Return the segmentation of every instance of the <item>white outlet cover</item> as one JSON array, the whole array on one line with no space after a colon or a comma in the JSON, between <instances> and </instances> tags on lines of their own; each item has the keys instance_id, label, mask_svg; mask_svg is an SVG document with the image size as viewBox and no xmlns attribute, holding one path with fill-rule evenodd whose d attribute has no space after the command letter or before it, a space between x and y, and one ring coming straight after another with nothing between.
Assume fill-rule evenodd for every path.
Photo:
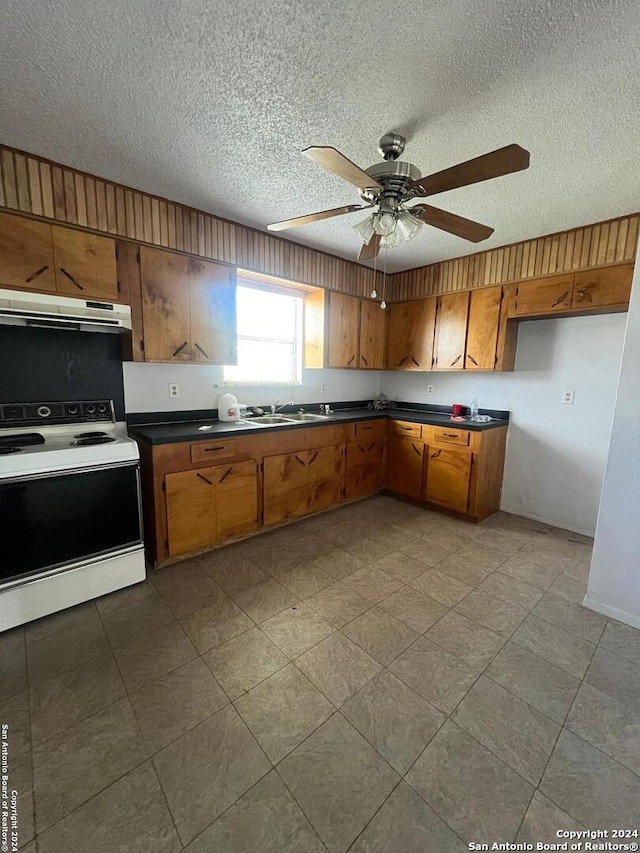
<instances>
[{"instance_id":1,"label":"white outlet cover","mask_svg":"<svg viewBox=\"0 0 640 853\"><path fill-rule=\"evenodd\" d=\"M169 398L178 398L180 395L179 385L176 383L169 383Z\"/></svg>"},{"instance_id":2,"label":"white outlet cover","mask_svg":"<svg viewBox=\"0 0 640 853\"><path fill-rule=\"evenodd\" d=\"M574 403L575 391L573 390L563 390L563 403L566 404L571 405Z\"/></svg>"},{"instance_id":3,"label":"white outlet cover","mask_svg":"<svg viewBox=\"0 0 640 853\"><path fill-rule=\"evenodd\" d=\"M428 385L427 386L427 394L429 395L433 395L434 391L434 386L430 384Z\"/></svg>"}]
</instances>

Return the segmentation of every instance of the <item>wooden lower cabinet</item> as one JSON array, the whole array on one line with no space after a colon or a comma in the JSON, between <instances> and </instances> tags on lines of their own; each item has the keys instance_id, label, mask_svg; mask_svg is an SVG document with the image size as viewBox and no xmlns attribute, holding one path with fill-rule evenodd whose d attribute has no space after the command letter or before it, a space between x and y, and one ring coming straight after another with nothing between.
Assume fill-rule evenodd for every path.
<instances>
[{"instance_id":1,"label":"wooden lower cabinet","mask_svg":"<svg viewBox=\"0 0 640 853\"><path fill-rule=\"evenodd\" d=\"M249 532L257 527L258 521L257 492L257 466L255 461L247 461L231 465L225 465L167 474L165 480L168 554L172 557L205 549L219 541Z\"/></svg>"},{"instance_id":2,"label":"wooden lower cabinet","mask_svg":"<svg viewBox=\"0 0 640 853\"><path fill-rule=\"evenodd\" d=\"M397 494L417 499L422 497L422 485L424 454L425 446L423 441L414 438L399 436L393 433L388 440L386 485L388 490Z\"/></svg>"},{"instance_id":3,"label":"wooden lower cabinet","mask_svg":"<svg viewBox=\"0 0 640 853\"><path fill-rule=\"evenodd\" d=\"M385 443L383 439L371 440L364 440L348 443L346 450L346 475L345 498L349 500L376 493L384 486L384 459Z\"/></svg>"},{"instance_id":4,"label":"wooden lower cabinet","mask_svg":"<svg viewBox=\"0 0 640 853\"><path fill-rule=\"evenodd\" d=\"M273 524L321 510L340 502L344 496L344 445L340 445L265 457L264 462L264 525Z\"/></svg>"},{"instance_id":5,"label":"wooden lower cabinet","mask_svg":"<svg viewBox=\"0 0 640 853\"><path fill-rule=\"evenodd\" d=\"M468 505L473 455L469 450L460 448L428 446L426 450L426 470L425 474L423 498L428 501L460 513L466 513Z\"/></svg>"}]
</instances>

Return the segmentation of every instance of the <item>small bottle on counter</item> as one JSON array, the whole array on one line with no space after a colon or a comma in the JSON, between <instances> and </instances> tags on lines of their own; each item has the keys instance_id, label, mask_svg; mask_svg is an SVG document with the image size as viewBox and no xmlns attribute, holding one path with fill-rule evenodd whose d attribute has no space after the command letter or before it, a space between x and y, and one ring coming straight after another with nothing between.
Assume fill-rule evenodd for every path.
<instances>
[{"instance_id":1,"label":"small bottle on counter","mask_svg":"<svg viewBox=\"0 0 640 853\"><path fill-rule=\"evenodd\" d=\"M477 418L479 413L479 409L478 402L476 398L474 398L471 403L470 410L470 419L474 422Z\"/></svg>"}]
</instances>

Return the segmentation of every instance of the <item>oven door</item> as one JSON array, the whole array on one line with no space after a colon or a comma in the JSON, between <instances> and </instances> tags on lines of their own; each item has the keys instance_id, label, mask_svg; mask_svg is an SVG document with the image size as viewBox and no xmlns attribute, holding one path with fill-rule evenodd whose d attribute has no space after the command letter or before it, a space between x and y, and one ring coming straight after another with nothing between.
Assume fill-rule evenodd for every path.
<instances>
[{"instance_id":1,"label":"oven door","mask_svg":"<svg viewBox=\"0 0 640 853\"><path fill-rule=\"evenodd\" d=\"M59 570L91 559L124 551L142 543L142 533L140 507L139 466L137 462L113 466L74 470L0 480L0 586L54 570Z\"/></svg>"}]
</instances>

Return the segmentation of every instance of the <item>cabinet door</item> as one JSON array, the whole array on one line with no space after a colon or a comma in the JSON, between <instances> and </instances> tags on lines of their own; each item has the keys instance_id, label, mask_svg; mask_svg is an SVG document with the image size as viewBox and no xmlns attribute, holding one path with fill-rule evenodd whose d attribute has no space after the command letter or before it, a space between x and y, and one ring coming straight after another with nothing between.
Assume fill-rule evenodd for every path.
<instances>
[{"instance_id":1,"label":"cabinet door","mask_svg":"<svg viewBox=\"0 0 640 853\"><path fill-rule=\"evenodd\" d=\"M236 288L236 271L228 266L207 261L191 259L189 263L189 279L191 330L190 339L193 358L195 362L226 364L237 364Z\"/></svg>"},{"instance_id":2,"label":"cabinet door","mask_svg":"<svg viewBox=\"0 0 640 853\"><path fill-rule=\"evenodd\" d=\"M358 366L357 361L359 325L359 298L332 292L327 295L328 301L328 367L336 367L340 368L349 367L353 368Z\"/></svg>"},{"instance_id":3,"label":"cabinet door","mask_svg":"<svg viewBox=\"0 0 640 853\"><path fill-rule=\"evenodd\" d=\"M140 251L142 303L144 334L144 353L146 361L170 362L191 360L191 347L190 306L188 272L188 257L178 254L150 248L143 246Z\"/></svg>"},{"instance_id":4,"label":"cabinet door","mask_svg":"<svg viewBox=\"0 0 640 853\"><path fill-rule=\"evenodd\" d=\"M469 306L469 291L444 295L439 298L437 313L434 349L434 367L440 370L445 369L463 369L465 365L465 347Z\"/></svg>"},{"instance_id":5,"label":"cabinet door","mask_svg":"<svg viewBox=\"0 0 640 853\"><path fill-rule=\"evenodd\" d=\"M5 213L0 213L0 286L9 286L27 290L55 292L54 264L51 231L51 225Z\"/></svg>"},{"instance_id":6,"label":"cabinet door","mask_svg":"<svg viewBox=\"0 0 640 853\"><path fill-rule=\"evenodd\" d=\"M215 470L216 508L216 540L223 540L241 535L255 529L258 523L258 512L257 493L258 483L256 462L251 460L231 465L217 466Z\"/></svg>"},{"instance_id":7,"label":"cabinet door","mask_svg":"<svg viewBox=\"0 0 640 853\"><path fill-rule=\"evenodd\" d=\"M358 366L367 369L384 369L384 352L385 340L386 312L381 309L379 303L368 300L361 300L360 313L360 320L359 357Z\"/></svg>"},{"instance_id":8,"label":"cabinet door","mask_svg":"<svg viewBox=\"0 0 640 853\"><path fill-rule=\"evenodd\" d=\"M521 282L517 286L515 297L512 302L512 317L536 316L565 312L571 308L574 273Z\"/></svg>"},{"instance_id":9,"label":"cabinet door","mask_svg":"<svg viewBox=\"0 0 640 853\"><path fill-rule=\"evenodd\" d=\"M633 264L622 264L589 271L579 272L575 274L572 302L572 308L593 308L611 306L628 306L630 296L633 274Z\"/></svg>"},{"instance_id":10,"label":"cabinet door","mask_svg":"<svg viewBox=\"0 0 640 853\"><path fill-rule=\"evenodd\" d=\"M56 288L58 292L77 297L109 301L117 301L119 296L114 239L58 226L52 226L52 233L55 268Z\"/></svg>"},{"instance_id":11,"label":"cabinet door","mask_svg":"<svg viewBox=\"0 0 640 853\"><path fill-rule=\"evenodd\" d=\"M462 513L466 512L469 492L472 460L472 453L467 450L448 448L442 448L432 445L427 448L427 460L424 499L458 512Z\"/></svg>"},{"instance_id":12,"label":"cabinet door","mask_svg":"<svg viewBox=\"0 0 640 853\"><path fill-rule=\"evenodd\" d=\"M165 480L167 515L168 550L171 557L204 549L213 544L216 538L216 468L203 468L198 470L167 474Z\"/></svg>"},{"instance_id":13,"label":"cabinet door","mask_svg":"<svg viewBox=\"0 0 640 853\"><path fill-rule=\"evenodd\" d=\"M415 439L396 436L391 436L388 443L387 460L387 488L395 493L418 499L421 497L421 491L423 471L424 451L425 446L423 442Z\"/></svg>"},{"instance_id":14,"label":"cabinet door","mask_svg":"<svg viewBox=\"0 0 640 853\"><path fill-rule=\"evenodd\" d=\"M387 356L387 369L396 370L430 370L432 366L433 346L437 298L428 298L406 302L393 304L389 308L389 322Z\"/></svg>"},{"instance_id":15,"label":"cabinet door","mask_svg":"<svg viewBox=\"0 0 640 853\"><path fill-rule=\"evenodd\" d=\"M369 441L368 440L347 444L346 465L346 499L352 499L375 493L382 488L384 477L384 440Z\"/></svg>"},{"instance_id":16,"label":"cabinet door","mask_svg":"<svg viewBox=\"0 0 640 853\"><path fill-rule=\"evenodd\" d=\"M491 287L471 291L466 345L465 368L477 370L494 370L496 363L496 352L502 296L502 287Z\"/></svg>"},{"instance_id":17,"label":"cabinet door","mask_svg":"<svg viewBox=\"0 0 640 853\"><path fill-rule=\"evenodd\" d=\"M307 479L309 496L305 513L320 511L338 503L343 499L345 484L345 449L343 445L320 448L308 451L306 460L308 475Z\"/></svg>"}]
</instances>

